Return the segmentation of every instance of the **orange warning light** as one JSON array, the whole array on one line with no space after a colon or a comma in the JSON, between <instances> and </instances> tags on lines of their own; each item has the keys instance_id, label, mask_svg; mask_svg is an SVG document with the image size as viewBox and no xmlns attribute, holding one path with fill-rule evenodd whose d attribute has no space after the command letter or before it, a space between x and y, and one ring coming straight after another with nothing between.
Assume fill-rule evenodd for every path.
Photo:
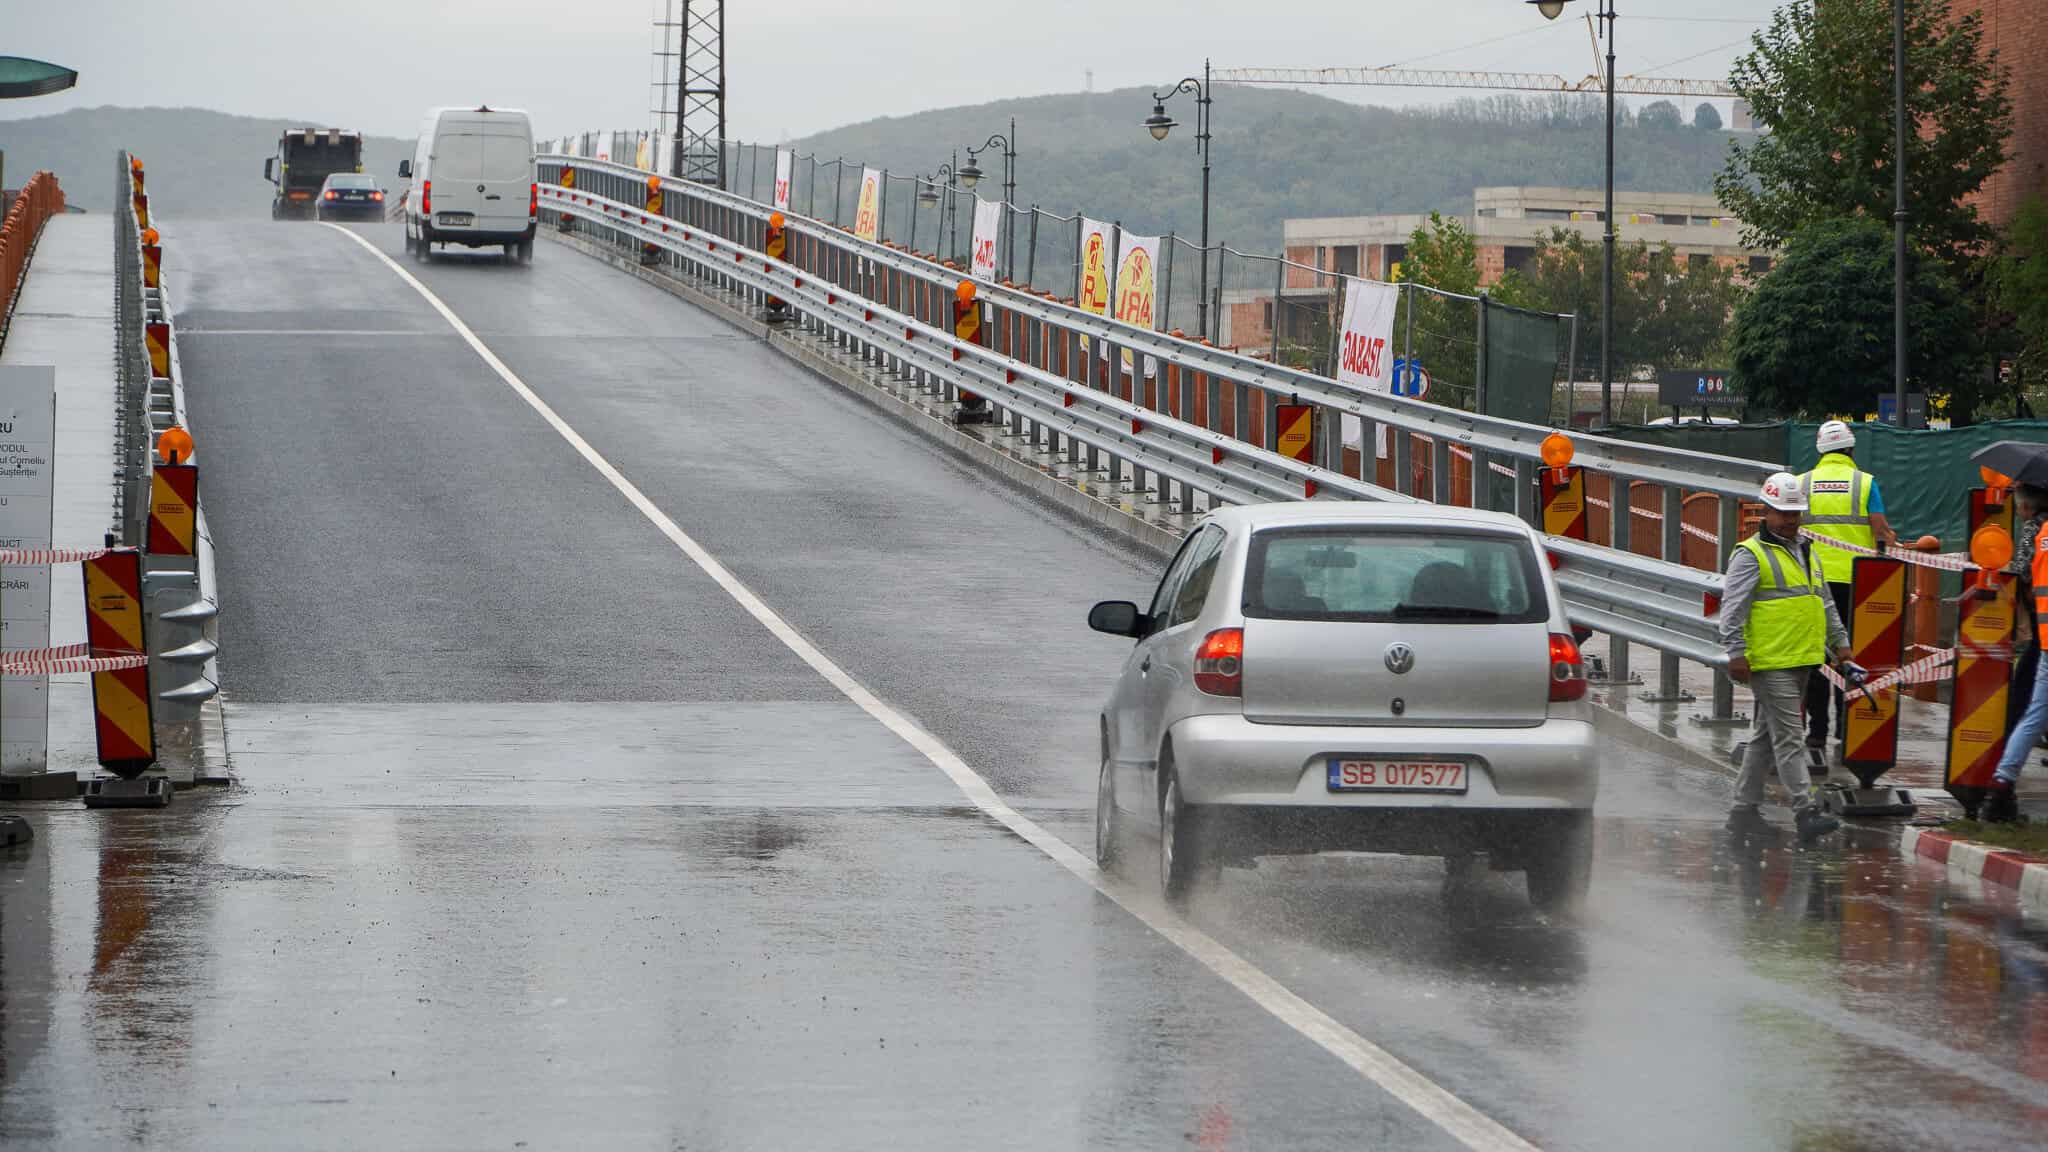
<instances>
[{"instance_id":1,"label":"orange warning light","mask_svg":"<svg viewBox=\"0 0 2048 1152\"><path fill-rule=\"evenodd\" d=\"M971 280L962 280L958 285L956 292L957 299L963 303L975 300L977 290L975 283Z\"/></svg>"},{"instance_id":2,"label":"orange warning light","mask_svg":"<svg viewBox=\"0 0 2048 1152\"><path fill-rule=\"evenodd\" d=\"M782 212L772 212L768 221L770 227L779 229L785 227L786 221Z\"/></svg>"},{"instance_id":3,"label":"orange warning light","mask_svg":"<svg viewBox=\"0 0 2048 1152\"><path fill-rule=\"evenodd\" d=\"M1970 554L1973 563L1988 571L2003 569L2012 559L2014 547L2011 535L1996 523L1986 523L1971 537Z\"/></svg>"},{"instance_id":4,"label":"orange warning light","mask_svg":"<svg viewBox=\"0 0 2048 1152\"><path fill-rule=\"evenodd\" d=\"M1559 469L1569 466L1574 456L1575 449L1571 438L1560 432L1553 431L1543 440L1540 447L1541 459L1545 466Z\"/></svg>"},{"instance_id":5,"label":"orange warning light","mask_svg":"<svg viewBox=\"0 0 2048 1152\"><path fill-rule=\"evenodd\" d=\"M166 463L174 464L190 461L195 446L192 437L182 426L172 425L159 435L157 445L158 457Z\"/></svg>"},{"instance_id":6,"label":"orange warning light","mask_svg":"<svg viewBox=\"0 0 2048 1152\"><path fill-rule=\"evenodd\" d=\"M153 246L159 244L160 240L160 236L157 230L153 228L147 228L142 231L141 238L143 244Z\"/></svg>"},{"instance_id":7,"label":"orange warning light","mask_svg":"<svg viewBox=\"0 0 2048 1152\"><path fill-rule=\"evenodd\" d=\"M2010 477L1988 466L1980 466L1980 476L1985 487L1996 489L2010 488L2014 485Z\"/></svg>"},{"instance_id":8,"label":"orange warning light","mask_svg":"<svg viewBox=\"0 0 2048 1152\"><path fill-rule=\"evenodd\" d=\"M660 175L650 175L647 179L647 185L650 190L660 190L662 183Z\"/></svg>"},{"instance_id":9,"label":"orange warning light","mask_svg":"<svg viewBox=\"0 0 2048 1152\"><path fill-rule=\"evenodd\" d=\"M143 162L139 157L131 155L130 160L131 171L141 171L143 168Z\"/></svg>"}]
</instances>

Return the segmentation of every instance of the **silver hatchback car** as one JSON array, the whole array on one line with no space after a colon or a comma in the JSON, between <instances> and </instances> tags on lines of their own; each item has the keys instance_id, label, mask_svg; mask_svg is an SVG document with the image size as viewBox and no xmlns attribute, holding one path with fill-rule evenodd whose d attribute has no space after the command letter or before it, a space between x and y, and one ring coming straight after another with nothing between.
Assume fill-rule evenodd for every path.
<instances>
[{"instance_id":1,"label":"silver hatchback car","mask_svg":"<svg viewBox=\"0 0 2048 1152\"><path fill-rule=\"evenodd\" d=\"M1313 501L1219 509L1189 533L1146 608L1118 600L1094 606L1091 628L1136 640L1101 718L1102 759L1097 800L1097 855L1106 868L1117 865L1126 822L1157 833L1162 887L1170 900L1183 898L1197 878L1257 856L1346 850L1441 856L1462 869L1484 857L1494 870L1524 870L1532 902L1550 908L1582 897L1591 868L1591 817L1598 777L1587 681L1539 535L1512 516L1449 507Z\"/></svg>"}]
</instances>

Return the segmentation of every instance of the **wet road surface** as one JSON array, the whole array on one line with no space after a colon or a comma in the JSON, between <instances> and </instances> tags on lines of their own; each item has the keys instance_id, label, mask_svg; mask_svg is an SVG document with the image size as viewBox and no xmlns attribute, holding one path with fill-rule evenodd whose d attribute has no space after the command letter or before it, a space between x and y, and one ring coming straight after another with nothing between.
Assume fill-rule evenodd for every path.
<instances>
[{"instance_id":1,"label":"wet road surface","mask_svg":"<svg viewBox=\"0 0 2048 1152\"><path fill-rule=\"evenodd\" d=\"M388 269L329 228L250 224L183 227L182 346L224 580L224 681L237 787L152 814L37 808L35 849L0 861L0 1137L8 1147L1215 1147L1457 1147L1446 1132L1350 1069L981 812L939 771L780 644L599 477ZM2048 929L1871 839L1830 849L1731 845L1718 829L1725 778L1620 751L1605 766L1592 906L1576 926L1531 913L1513 875L1447 902L1436 862L1367 857L1268 862L1197 896L1187 919L1288 989L1542 1148L2013 1148L2048 1134ZM954 749L1015 808L1078 847L1091 843L1095 711L1123 652L1080 624L1089 602L1146 594L1160 561L1022 498L703 314L573 253L544 244L530 269L458 258L414 271L561 417L838 666ZM1117 896L1157 913L1142 863ZM396 230L358 229L396 255Z\"/></svg>"}]
</instances>

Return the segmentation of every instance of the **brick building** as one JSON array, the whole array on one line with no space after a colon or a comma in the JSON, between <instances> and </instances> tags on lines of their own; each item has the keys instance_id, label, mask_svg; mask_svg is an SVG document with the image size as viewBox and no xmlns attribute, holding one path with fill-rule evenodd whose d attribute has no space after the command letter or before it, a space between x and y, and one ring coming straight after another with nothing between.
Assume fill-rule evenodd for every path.
<instances>
[{"instance_id":1,"label":"brick building","mask_svg":"<svg viewBox=\"0 0 2048 1152\"><path fill-rule=\"evenodd\" d=\"M1282 291L1287 307L1279 309L1282 341L1305 339L1330 293L1333 277L1310 271L1392 280L1394 266L1403 260L1409 235L1429 222L1425 214L1394 214L1357 217L1288 219L1282 226L1287 259L1300 267L1287 267ZM1474 237L1481 287L1532 261L1538 241L1559 227L1580 232L1597 248L1605 209L1602 190L1529 187L1475 188L1473 213L1458 218ZM1615 202L1620 243L1670 244L1682 260L1713 260L1755 277L1769 270L1772 254L1742 247L1739 224L1710 194L1617 192ZM1254 348L1271 340L1275 312L1272 288L1244 289L1224 293L1223 343Z\"/></svg>"},{"instance_id":2,"label":"brick building","mask_svg":"<svg viewBox=\"0 0 2048 1152\"><path fill-rule=\"evenodd\" d=\"M2048 196L2048 4L2040 0L1950 0L1951 12L1976 11L1982 13L1986 46L1996 51L2009 72L2013 117L2007 164L1986 183L1977 200L1985 219L2001 229L2030 196Z\"/></svg>"}]
</instances>

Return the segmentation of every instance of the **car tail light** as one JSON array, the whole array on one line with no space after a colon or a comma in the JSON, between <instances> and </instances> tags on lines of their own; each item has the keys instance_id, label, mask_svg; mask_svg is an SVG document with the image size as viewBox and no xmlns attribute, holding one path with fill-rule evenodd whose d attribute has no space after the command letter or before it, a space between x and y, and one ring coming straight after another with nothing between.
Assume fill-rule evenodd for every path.
<instances>
[{"instance_id":1,"label":"car tail light","mask_svg":"<svg viewBox=\"0 0 2048 1152\"><path fill-rule=\"evenodd\" d=\"M385 193L380 190L371 192L370 200L377 202L382 202L385 198Z\"/></svg>"},{"instance_id":2,"label":"car tail light","mask_svg":"<svg viewBox=\"0 0 2048 1152\"><path fill-rule=\"evenodd\" d=\"M431 198L431 180L422 181L422 190L421 211L423 215L432 215Z\"/></svg>"},{"instance_id":3,"label":"car tail light","mask_svg":"<svg viewBox=\"0 0 2048 1152\"><path fill-rule=\"evenodd\" d=\"M1568 634L1551 634L1549 638L1549 653L1550 675L1549 700L1553 702L1567 702L1582 699L1586 694L1588 686L1580 648L1574 637Z\"/></svg>"},{"instance_id":4,"label":"car tail light","mask_svg":"<svg viewBox=\"0 0 2048 1152\"><path fill-rule=\"evenodd\" d=\"M339 196L337 192L330 190L324 193L324 200L331 201L337 200Z\"/></svg>"},{"instance_id":5,"label":"car tail light","mask_svg":"<svg viewBox=\"0 0 2048 1152\"><path fill-rule=\"evenodd\" d=\"M1230 628L1213 631L1206 636L1197 652L1194 664L1194 677L1197 688L1205 694L1224 697L1240 697L1242 693L1241 673L1244 646L1242 629Z\"/></svg>"},{"instance_id":6,"label":"car tail light","mask_svg":"<svg viewBox=\"0 0 2048 1152\"><path fill-rule=\"evenodd\" d=\"M537 218L538 210L538 182L530 184L530 190L529 213L530 218Z\"/></svg>"}]
</instances>

